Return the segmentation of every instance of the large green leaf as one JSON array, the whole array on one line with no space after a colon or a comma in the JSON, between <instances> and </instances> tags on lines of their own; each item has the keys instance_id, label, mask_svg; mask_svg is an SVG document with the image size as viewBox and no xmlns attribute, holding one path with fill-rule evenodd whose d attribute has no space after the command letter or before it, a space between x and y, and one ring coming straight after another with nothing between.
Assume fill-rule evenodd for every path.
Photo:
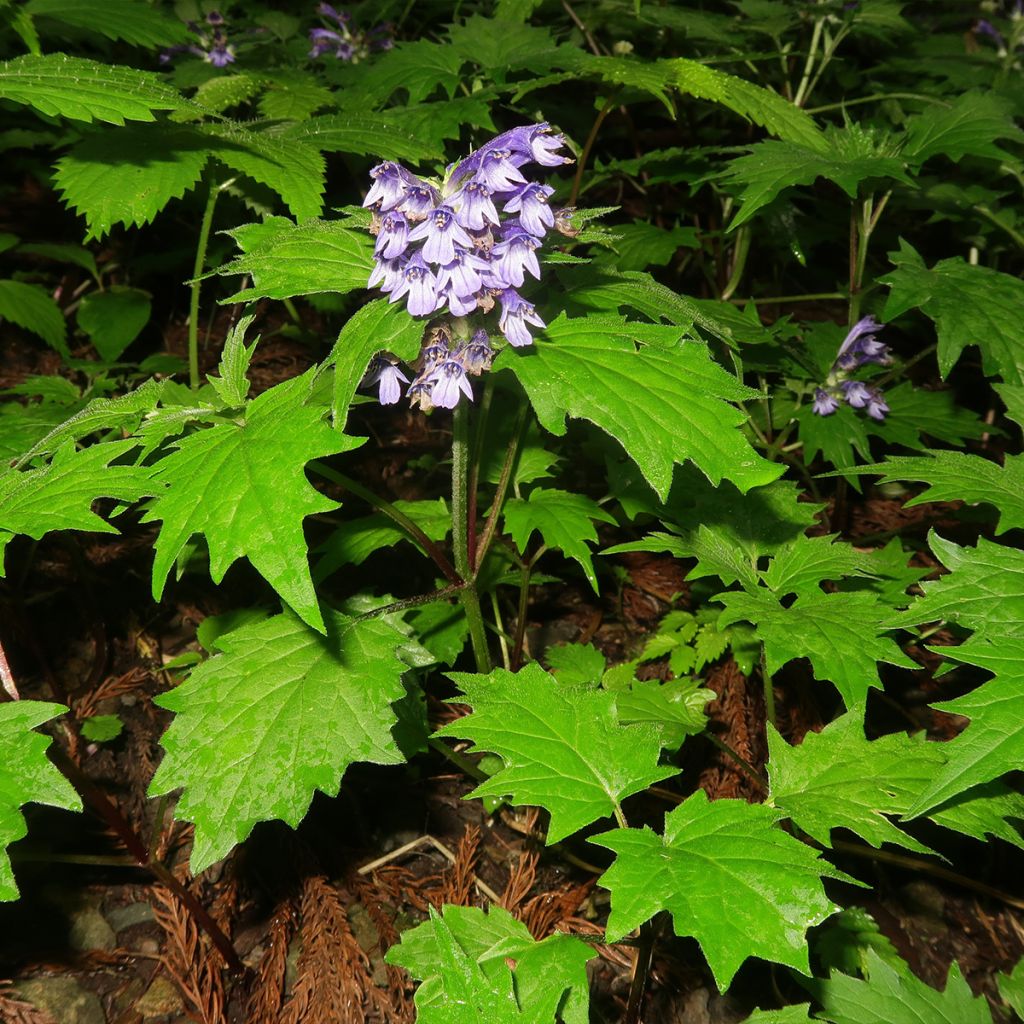
<instances>
[{"instance_id":1,"label":"large green leaf","mask_svg":"<svg viewBox=\"0 0 1024 1024\"><path fill-rule=\"evenodd\" d=\"M7 852L8 845L26 836L27 829L20 809L23 804L31 802L50 805L70 810L81 810L81 801L71 785L48 759L46 753L51 741L49 737L34 732L35 727L67 711L64 705L36 701L23 700L0 703L0 840L0 901L16 900L19 894Z\"/></svg>"},{"instance_id":2,"label":"large green leaf","mask_svg":"<svg viewBox=\"0 0 1024 1024\"><path fill-rule=\"evenodd\" d=\"M166 752L150 787L153 796L184 788L175 814L197 826L190 867L197 873L228 854L234 845L246 838L258 821L280 819L295 827L306 813L316 789L335 797L347 766L355 762L395 764L403 760L391 731L398 719L391 705L406 694L400 677L407 667L398 654L407 637L381 618L353 619L329 610L326 635L317 634L290 612L244 626L218 638L219 654L197 667L184 684L158 698L158 704L177 713L162 740Z\"/></svg>"},{"instance_id":3,"label":"large green leaf","mask_svg":"<svg viewBox=\"0 0 1024 1024\"><path fill-rule=\"evenodd\" d=\"M956 161L967 155L1002 161L1010 155L997 144L997 140L1004 139L1020 142L1024 139L1024 133L1014 123L1014 105L1012 101L991 91L983 92L971 91L956 97L950 105L938 104L927 107L922 113L908 119L905 126L907 135L902 155L918 166L937 154L943 154Z\"/></svg>"},{"instance_id":4,"label":"large green leaf","mask_svg":"<svg viewBox=\"0 0 1024 1024\"><path fill-rule=\"evenodd\" d=\"M420 40L413 42L398 42L392 50L381 55L370 64L359 67L359 74L354 87L339 98L346 109L375 109L381 106L399 89L407 91L409 103L418 103L429 96L440 86L451 98L460 82L459 72L465 59L454 47L427 40Z\"/></svg>"},{"instance_id":5,"label":"large green leaf","mask_svg":"<svg viewBox=\"0 0 1024 1024\"><path fill-rule=\"evenodd\" d=\"M596 955L593 949L578 939L557 932L538 943L525 926L501 906L491 906L487 912L478 908L447 905L442 909L443 922L468 959L476 963L487 980L492 983L511 971L519 1006L531 1021L553 1021L556 1007L564 1024L587 1024L590 994L585 963ZM391 947L386 956L388 962L405 968L414 977L422 980L415 997L419 1020L427 1019L423 1014L451 1012L450 994L444 984L440 966L443 937L437 931L442 918L434 917L429 921L404 932L400 943ZM446 1024L454 1018L450 1016L437 1016Z\"/></svg>"},{"instance_id":6,"label":"large green leaf","mask_svg":"<svg viewBox=\"0 0 1024 1024\"><path fill-rule=\"evenodd\" d=\"M975 997L955 962L951 965L944 990L940 992L916 977L907 965L901 972L894 969L873 950L866 953L869 966L867 978L861 979L833 972L828 980L815 982L814 991L823 1008L815 1016L836 1024L962 1024L992 1024L992 1016L985 996Z\"/></svg>"},{"instance_id":7,"label":"large green leaf","mask_svg":"<svg viewBox=\"0 0 1024 1024\"><path fill-rule=\"evenodd\" d=\"M1024 822L1024 795L1002 781L994 780L967 789L926 813L929 818L944 827L972 837L985 844L993 836L1020 848L1024 848L1024 836L1020 827ZM943 745L943 754L956 756L956 752Z\"/></svg>"},{"instance_id":8,"label":"large green leaf","mask_svg":"<svg viewBox=\"0 0 1024 1024\"><path fill-rule=\"evenodd\" d=\"M38 539L51 531L69 529L116 534L116 529L91 510L92 503L101 496L130 502L157 492L160 486L149 479L148 471L136 467L110 464L137 445L133 440L97 444L79 451L69 442L60 447L49 465L29 470L0 469L0 547L18 534ZM0 577L4 574L0 562Z\"/></svg>"},{"instance_id":9,"label":"large green leaf","mask_svg":"<svg viewBox=\"0 0 1024 1024\"><path fill-rule=\"evenodd\" d=\"M711 360L706 346L696 342L683 342L671 348L637 345L630 321L614 316L592 316L570 320L562 313L529 348L505 349L495 363L496 368L511 368L525 387L542 426L557 436L566 433L566 416L589 420L620 442L662 499L668 494L674 465L690 458L714 484L727 477L744 491L777 478L784 467L768 462L752 449L737 429L747 417L729 402L757 396Z\"/></svg>"},{"instance_id":10,"label":"large green leaf","mask_svg":"<svg viewBox=\"0 0 1024 1024\"><path fill-rule=\"evenodd\" d=\"M599 540L593 522L615 523L615 519L592 500L585 496L551 488L538 487L531 491L528 499L511 499L505 503L503 512L505 527L521 552L525 552L530 538L535 531L540 533L546 546L563 552L565 556L578 562L595 592L599 592L589 546Z\"/></svg>"},{"instance_id":11,"label":"large green leaf","mask_svg":"<svg viewBox=\"0 0 1024 1024\"><path fill-rule=\"evenodd\" d=\"M135 339L149 321L151 310L151 293L138 289L121 286L113 286L104 291L89 293L83 298L78 311L78 324L90 337L96 350L104 360L113 361L119 358L124 351Z\"/></svg>"},{"instance_id":12,"label":"large green leaf","mask_svg":"<svg viewBox=\"0 0 1024 1024\"><path fill-rule=\"evenodd\" d=\"M717 597L726 607L719 621L720 627L742 620L752 622L763 645L767 670L772 675L791 659L802 657L809 658L816 679L831 681L839 691L848 709L863 707L870 687L881 688L876 663L883 662L909 668L919 667L904 654L893 640L883 635L884 621L891 611L869 592L845 592L831 593L810 590L803 592L790 606L783 606L768 591L723 593Z\"/></svg>"},{"instance_id":13,"label":"large green leaf","mask_svg":"<svg viewBox=\"0 0 1024 1024\"><path fill-rule=\"evenodd\" d=\"M552 814L547 840L555 843L593 822L620 811L621 800L677 773L675 768L659 766L659 730L648 726L622 726L616 717L615 693L565 686L533 662L516 674L497 668L488 675L448 674L465 695L454 700L471 705L473 713L440 728L435 735L472 739L475 749L499 754L505 766L473 791L472 797L509 797L513 803L545 807Z\"/></svg>"},{"instance_id":14,"label":"large green leaf","mask_svg":"<svg viewBox=\"0 0 1024 1024\"><path fill-rule=\"evenodd\" d=\"M319 494L308 481L303 470L308 461L350 449L360 443L334 431L324 422L324 409L304 404L310 381L310 373L271 388L248 405L243 423L222 423L189 435L177 443L174 452L157 462L152 474L163 490L145 514L145 522L161 521L153 570L153 594L158 600L173 562L193 535L204 534L209 548L211 577L218 583L235 560L244 555L285 600L308 624L322 630L323 621L309 572L302 522L307 515L335 508L336 503Z\"/></svg>"},{"instance_id":15,"label":"large green leaf","mask_svg":"<svg viewBox=\"0 0 1024 1024\"><path fill-rule=\"evenodd\" d=\"M140 226L150 222L169 201L182 196L196 185L209 158L209 142L189 127L162 125L135 125L119 129L115 135L108 131L89 133L57 162L53 181L64 200L86 218L90 237L102 237L115 225Z\"/></svg>"},{"instance_id":16,"label":"large green leaf","mask_svg":"<svg viewBox=\"0 0 1024 1024\"><path fill-rule=\"evenodd\" d=\"M175 110L186 103L177 92L152 73L61 54L21 56L0 64L0 98L32 106L44 114L84 121L98 120L120 125L126 120L154 121L154 110Z\"/></svg>"},{"instance_id":17,"label":"large green leaf","mask_svg":"<svg viewBox=\"0 0 1024 1024\"><path fill-rule=\"evenodd\" d=\"M730 162L726 179L744 187L738 197L742 205L729 226L735 228L750 219L755 212L776 198L783 189L798 185L810 185L821 176L835 183L852 199L856 197L858 185L868 178L890 179L907 184L912 184L904 171L904 162L897 157L877 150L870 136L854 126L833 132L827 137L828 149L822 150L779 140L765 140L752 147L749 153Z\"/></svg>"},{"instance_id":18,"label":"large green leaf","mask_svg":"<svg viewBox=\"0 0 1024 1024\"><path fill-rule=\"evenodd\" d=\"M0 280L0 317L9 320L39 336L58 352L67 354L65 321L61 310L48 292L39 286L12 280Z\"/></svg>"},{"instance_id":19,"label":"large green leaf","mask_svg":"<svg viewBox=\"0 0 1024 1024\"><path fill-rule=\"evenodd\" d=\"M142 0L105 0L101 3L84 5L78 0L29 0L23 9L35 19L46 19L39 27L44 38L49 34L46 20L51 20L61 25L97 33L113 40L118 40L144 47L155 48L184 42L188 37L186 26L182 21Z\"/></svg>"},{"instance_id":20,"label":"large green leaf","mask_svg":"<svg viewBox=\"0 0 1024 1024\"><path fill-rule=\"evenodd\" d=\"M977 784L986 783L1024 765L1024 732L1020 724L1020 708L1024 692L1024 636L1013 637L985 638L974 636L957 648L942 648L943 655L951 659L979 666L995 673L994 677L964 696L935 705L943 711L967 717L971 722L960 735L941 745L948 762L934 777L908 812L909 817L927 812Z\"/></svg>"},{"instance_id":21,"label":"large green leaf","mask_svg":"<svg viewBox=\"0 0 1024 1024\"><path fill-rule=\"evenodd\" d=\"M862 715L846 713L819 733L808 732L799 747L792 747L768 724L770 802L821 844L830 846L832 828L848 828L873 846L891 843L926 854L930 849L896 827L886 816L902 816L945 762L943 745L914 740L899 732L871 741L865 738Z\"/></svg>"},{"instance_id":22,"label":"large green leaf","mask_svg":"<svg viewBox=\"0 0 1024 1024\"><path fill-rule=\"evenodd\" d=\"M904 507L935 501L963 501L969 504L992 504L1000 512L996 536L1010 529L1024 527L1024 455L1007 455L1002 466L988 459L962 452L936 450L928 457L889 456L884 463L857 467L854 473L880 474L883 482L912 480L925 482L929 485L925 490L906 501Z\"/></svg>"},{"instance_id":23,"label":"large green leaf","mask_svg":"<svg viewBox=\"0 0 1024 1024\"><path fill-rule=\"evenodd\" d=\"M940 620L950 621L995 640L1024 636L1024 552L979 538L976 548L962 547L942 538L932 530L929 535L931 550L951 572L935 581L923 584L924 596L886 625L906 628Z\"/></svg>"},{"instance_id":24,"label":"large green leaf","mask_svg":"<svg viewBox=\"0 0 1024 1024\"><path fill-rule=\"evenodd\" d=\"M345 293L365 287L372 269L372 239L366 231L338 222L311 221L298 226L286 218L274 217L259 225L251 225L229 232L243 249L243 254L217 271L221 275L249 275L253 285L224 301L250 301L266 297L280 299L301 295L329 292Z\"/></svg>"},{"instance_id":25,"label":"large green leaf","mask_svg":"<svg viewBox=\"0 0 1024 1024\"><path fill-rule=\"evenodd\" d=\"M616 862L601 876L601 884L612 892L612 905L607 927L607 940L615 942L662 910L671 912L676 935L694 937L700 943L719 988L724 990L749 955L780 963L810 975L805 931L820 923L836 909L823 892L821 877L837 877L837 872L811 849L779 828L780 813L769 807L726 798L710 802L700 789L666 816L663 837L647 829L616 829L588 840L616 852Z\"/></svg>"},{"instance_id":26,"label":"large green leaf","mask_svg":"<svg viewBox=\"0 0 1024 1024\"><path fill-rule=\"evenodd\" d=\"M928 269L919 254L903 240L899 252L889 254L897 269L877 280L891 288L882 316L887 321L914 307L919 308L935 322L938 336L937 360L943 377L947 376L966 346L977 345L980 349L983 368L987 375L999 375L1009 384L1024 384L1024 345L1020 328L1020 311L1024 304L1024 282L1018 277L968 263L960 258L943 259Z\"/></svg>"}]
</instances>

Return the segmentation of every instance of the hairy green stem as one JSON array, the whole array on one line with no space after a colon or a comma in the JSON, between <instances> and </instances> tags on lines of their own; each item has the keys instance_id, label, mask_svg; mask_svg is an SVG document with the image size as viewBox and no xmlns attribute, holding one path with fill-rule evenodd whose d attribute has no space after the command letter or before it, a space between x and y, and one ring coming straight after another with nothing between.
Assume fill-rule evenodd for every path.
<instances>
[{"instance_id":1,"label":"hairy green stem","mask_svg":"<svg viewBox=\"0 0 1024 1024\"><path fill-rule=\"evenodd\" d=\"M844 300L848 297L846 292L833 291L835 292L810 293L763 297L730 298L729 301L735 304L745 304L749 302L755 304L781 304L807 302L826 300Z\"/></svg>"},{"instance_id":2,"label":"hairy green stem","mask_svg":"<svg viewBox=\"0 0 1024 1024\"><path fill-rule=\"evenodd\" d=\"M452 467L452 497L451 508L454 563L456 571L465 584L459 596L466 614L473 651L478 673L488 673L492 667L476 582L470 563L468 543L468 516L469 512L468 489L470 452L469 445L468 405L461 402L455 408L453 416Z\"/></svg>"},{"instance_id":3,"label":"hairy green stem","mask_svg":"<svg viewBox=\"0 0 1024 1024\"><path fill-rule=\"evenodd\" d=\"M738 229L736 238L732 271L720 297L721 301L729 301L737 289L745 269L751 241L751 233L747 224Z\"/></svg>"},{"instance_id":4,"label":"hairy green stem","mask_svg":"<svg viewBox=\"0 0 1024 1024\"><path fill-rule=\"evenodd\" d=\"M419 525L389 502L383 499L351 478L325 465L318 460L313 460L308 465L316 473L326 479L338 484L365 501L391 519L419 543L433 560L448 581L456 586L461 586L464 581L439 546L426 535Z\"/></svg>"},{"instance_id":5,"label":"hairy green stem","mask_svg":"<svg viewBox=\"0 0 1024 1024\"><path fill-rule=\"evenodd\" d=\"M208 196L201 223L190 290L189 324L188 331L189 381L191 390L198 389L200 382L198 352L198 323L201 276L204 270L214 211L218 197L223 185L210 181Z\"/></svg>"},{"instance_id":6,"label":"hairy green stem","mask_svg":"<svg viewBox=\"0 0 1024 1024\"><path fill-rule=\"evenodd\" d=\"M775 701L772 674L768 671L764 646L762 645L760 653L760 666L761 670L767 721L775 728L777 723Z\"/></svg>"},{"instance_id":7,"label":"hairy green stem","mask_svg":"<svg viewBox=\"0 0 1024 1024\"><path fill-rule=\"evenodd\" d=\"M944 106L949 108L951 104L935 97L914 93L894 92L896 93L878 93L850 100L846 100L805 109L808 114L817 114L873 102L883 101L889 99L906 99Z\"/></svg>"},{"instance_id":8,"label":"hairy green stem","mask_svg":"<svg viewBox=\"0 0 1024 1024\"><path fill-rule=\"evenodd\" d=\"M817 53L824 22L823 17L815 20L810 43L801 79L793 99L794 106L801 107L806 100L812 74L817 58Z\"/></svg>"},{"instance_id":9,"label":"hairy green stem","mask_svg":"<svg viewBox=\"0 0 1024 1024\"><path fill-rule=\"evenodd\" d=\"M513 471L526 420L528 408L524 402L520 408L516 424L510 437L503 465L491 509L478 545L471 555L474 572L478 572L488 551L496 529L498 518L503 506Z\"/></svg>"},{"instance_id":10,"label":"hairy green stem","mask_svg":"<svg viewBox=\"0 0 1024 1024\"><path fill-rule=\"evenodd\" d=\"M601 126L615 104L622 87L615 89L609 96L596 117L584 145L579 158L576 172L567 205L571 207L575 205L581 188L583 174L591 152Z\"/></svg>"}]
</instances>

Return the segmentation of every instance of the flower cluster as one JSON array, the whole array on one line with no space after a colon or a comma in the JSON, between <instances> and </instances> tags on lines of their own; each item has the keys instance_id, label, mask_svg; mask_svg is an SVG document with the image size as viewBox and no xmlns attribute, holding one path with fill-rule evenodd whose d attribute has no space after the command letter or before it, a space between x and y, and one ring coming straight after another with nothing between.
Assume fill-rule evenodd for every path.
<instances>
[{"instance_id":1,"label":"flower cluster","mask_svg":"<svg viewBox=\"0 0 1024 1024\"><path fill-rule=\"evenodd\" d=\"M204 27L189 21L188 28L196 38L196 44L188 45L177 45L162 51L159 58L161 64L168 64L177 53L191 53L218 68L225 67L236 60L235 48L229 44L226 27L227 23L223 15L214 11L206 15Z\"/></svg>"},{"instance_id":2,"label":"flower cluster","mask_svg":"<svg viewBox=\"0 0 1024 1024\"><path fill-rule=\"evenodd\" d=\"M334 28L320 27L311 29L309 35L312 47L308 55L314 59L328 54L338 60L356 62L366 58L371 52L391 49L393 45L393 26L389 23L382 23L365 32L352 26L351 14L344 11L339 11L324 1L317 6L317 14L333 23Z\"/></svg>"},{"instance_id":3,"label":"flower cluster","mask_svg":"<svg viewBox=\"0 0 1024 1024\"><path fill-rule=\"evenodd\" d=\"M890 410L880 389L862 381L849 379L851 374L868 364L887 365L892 361L889 347L875 336L882 327L871 315L858 321L851 329L842 343L824 385L815 389L812 411L821 416L833 415L843 400L854 409L865 409L870 418L882 421Z\"/></svg>"},{"instance_id":4,"label":"flower cluster","mask_svg":"<svg viewBox=\"0 0 1024 1024\"><path fill-rule=\"evenodd\" d=\"M572 231L563 214L557 217L547 201L555 189L526 178L521 169L530 163L552 168L572 161L559 153L565 142L547 123L519 127L501 134L446 171L443 181L424 181L393 161L384 161L372 169L373 184L363 204L374 211L372 230L376 236L374 268L368 283L388 294L391 302L403 300L412 316L433 316L446 310L455 319L499 309L498 328L510 345L523 346L532 342L529 326L546 326L531 303L518 293L528 274L539 280L540 268L536 253L548 229ZM410 386L408 396L422 408L455 406L460 392L472 398L467 378L490 365L491 350L487 332L460 328L465 337L452 348L452 327L431 331L422 354L420 373ZM379 366L369 376L381 386L381 401L396 400L400 371Z\"/></svg>"}]
</instances>

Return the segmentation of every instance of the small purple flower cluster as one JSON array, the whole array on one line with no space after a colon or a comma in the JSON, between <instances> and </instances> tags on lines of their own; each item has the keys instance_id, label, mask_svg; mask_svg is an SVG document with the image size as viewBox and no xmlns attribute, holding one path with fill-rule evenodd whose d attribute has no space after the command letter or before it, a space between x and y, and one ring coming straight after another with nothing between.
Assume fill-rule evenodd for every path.
<instances>
[{"instance_id":1,"label":"small purple flower cluster","mask_svg":"<svg viewBox=\"0 0 1024 1024\"><path fill-rule=\"evenodd\" d=\"M394 27L389 23L382 23L366 31L359 30L352 25L351 15L345 11L339 11L326 2L321 2L316 9L317 14L333 23L334 27L319 27L310 30L309 36L312 46L308 56L315 59L329 54L338 60L356 63L365 58L373 51L389 50L394 46L393 35Z\"/></svg>"},{"instance_id":2,"label":"small purple flower cluster","mask_svg":"<svg viewBox=\"0 0 1024 1024\"><path fill-rule=\"evenodd\" d=\"M868 364L887 365L891 362L890 348L876 337L882 326L870 315L858 321L851 329L842 343L824 385L816 388L812 408L815 415L826 416L833 414L843 400L854 409L866 409L868 416L879 421L884 420L889 408L880 389L862 381L848 379L851 374Z\"/></svg>"},{"instance_id":3,"label":"small purple flower cluster","mask_svg":"<svg viewBox=\"0 0 1024 1024\"><path fill-rule=\"evenodd\" d=\"M373 184L363 204L374 212L371 230L376 236L375 264L367 285L379 286L392 303L403 299L412 316L432 316L446 309L453 317L462 318L478 312L487 314L500 303L499 329L509 344L522 347L532 342L529 326L546 327L533 305L518 293L528 274L539 280L540 268L536 253L548 229L572 232L564 216L557 217L547 201L555 189L527 179L520 169L532 162L548 168L572 162L558 153L565 140L546 123L518 127L500 135L448 169L442 181L432 182L417 177L396 162L384 161L372 169ZM421 357L422 370L409 387L409 398L423 407L454 408L460 392L472 398L466 374L475 375L490 364L491 350L486 331L479 330L452 349L452 331L448 327L431 331ZM381 401L397 393L399 371L378 367L370 375L381 387ZM448 338L437 342L438 330Z\"/></svg>"},{"instance_id":4,"label":"small purple flower cluster","mask_svg":"<svg viewBox=\"0 0 1024 1024\"><path fill-rule=\"evenodd\" d=\"M164 50L160 53L159 60L161 64L169 64L177 54L187 52L199 57L216 68L222 68L236 61L236 54L233 46L228 43L227 22L223 15L215 11L206 14L205 22L211 31L192 22L187 23L189 30L196 36L197 44L189 45L177 45Z\"/></svg>"}]
</instances>

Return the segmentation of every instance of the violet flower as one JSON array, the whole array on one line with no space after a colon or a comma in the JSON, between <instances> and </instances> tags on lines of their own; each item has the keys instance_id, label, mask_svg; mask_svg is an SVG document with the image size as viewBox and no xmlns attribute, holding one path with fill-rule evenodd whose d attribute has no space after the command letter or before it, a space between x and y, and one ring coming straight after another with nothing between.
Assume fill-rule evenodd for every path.
<instances>
[{"instance_id":1,"label":"violet flower","mask_svg":"<svg viewBox=\"0 0 1024 1024\"><path fill-rule=\"evenodd\" d=\"M437 309L440 303L435 276L425 262L420 253L416 252L405 261L401 273L401 281L391 293L389 301L393 303L407 295L407 308L413 316L428 316Z\"/></svg>"},{"instance_id":2,"label":"violet flower","mask_svg":"<svg viewBox=\"0 0 1024 1024\"><path fill-rule=\"evenodd\" d=\"M499 326L509 343L516 347L532 344L532 338L526 326L527 322L542 328L547 326L536 312L534 306L523 298L513 289L507 289L500 294L502 309Z\"/></svg>"},{"instance_id":3,"label":"violet flower","mask_svg":"<svg viewBox=\"0 0 1024 1024\"><path fill-rule=\"evenodd\" d=\"M409 379L395 364L379 355L373 357L366 374L361 382L361 386L368 387L374 384L379 384L379 402L383 405L396 404L401 396L400 383L408 383Z\"/></svg>"},{"instance_id":4,"label":"violet flower","mask_svg":"<svg viewBox=\"0 0 1024 1024\"><path fill-rule=\"evenodd\" d=\"M554 226L555 220L547 200L554 191L552 187L531 182L519 189L514 197L504 205L505 212L519 212L519 224L531 234L542 238L547 229Z\"/></svg>"},{"instance_id":5,"label":"violet flower","mask_svg":"<svg viewBox=\"0 0 1024 1024\"><path fill-rule=\"evenodd\" d=\"M877 336L883 327L870 315L858 321L849 331L840 346L824 384L815 389L812 410L817 415L828 416L836 412L842 401L855 409L865 409L868 416L880 422L890 410L879 388L859 380L849 378L851 374L867 365L890 365L892 351Z\"/></svg>"},{"instance_id":6,"label":"violet flower","mask_svg":"<svg viewBox=\"0 0 1024 1024\"><path fill-rule=\"evenodd\" d=\"M421 223L416 226L409 234L409 241L426 240L422 250L424 259L431 263L440 264L451 264L455 259L457 243L468 248L473 246L473 240L463 227L459 224L451 207L446 205L440 205Z\"/></svg>"},{"instance_id":7,"label":"violet flower","mask_svg":"<svg viewBox=\"0 0 1024 1024\"><path fill-rule=\"evenodd\" d=\"M441 408L452 409L458 404L460 393L466 395L468 399L472 401L473 397L472 389L467 378L466 370L460 361L450 358L440 364L435 371L433 387L431 391L431 400L434 405Z\"/></svg>"}]
</instances>

